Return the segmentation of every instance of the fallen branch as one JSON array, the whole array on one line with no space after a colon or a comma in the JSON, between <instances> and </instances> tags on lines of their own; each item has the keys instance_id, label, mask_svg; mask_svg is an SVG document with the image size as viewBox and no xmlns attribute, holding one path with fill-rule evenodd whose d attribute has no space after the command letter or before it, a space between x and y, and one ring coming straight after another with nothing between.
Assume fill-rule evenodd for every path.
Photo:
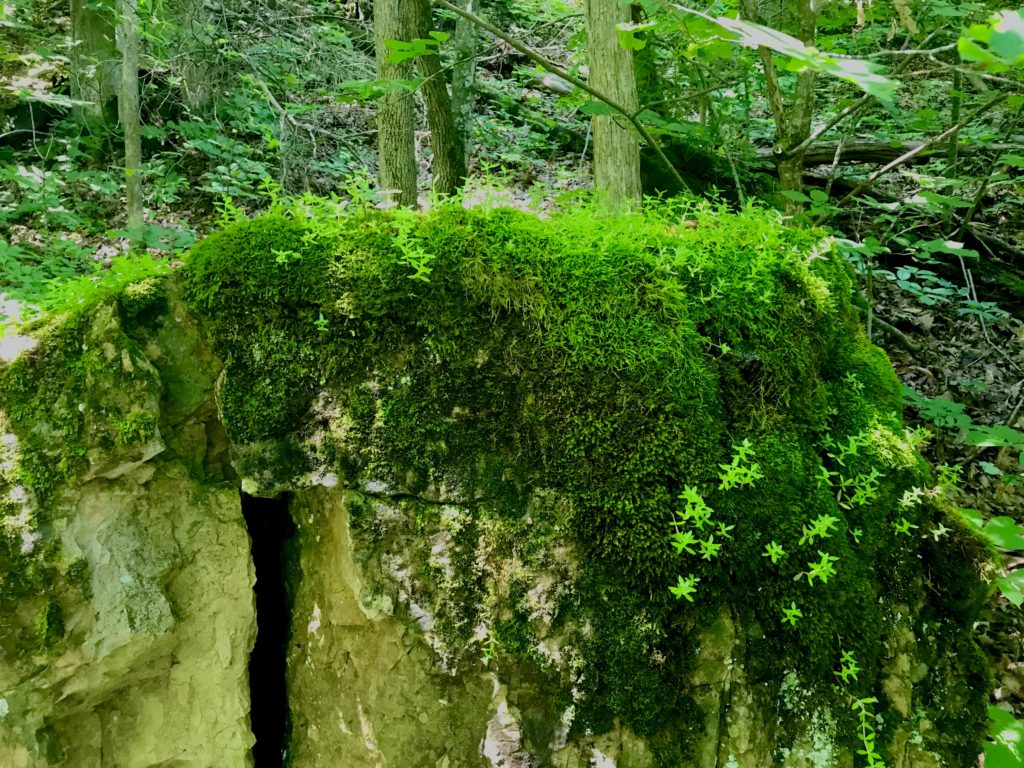
<instances>
[{"instance_id":1,"label":"fallen branch","mask_svg":"<svg viewBox=\"0 0 1024 768\"><path fill-rule=\"evenodd\" d=\"M946 151L950 147L948 143L937 144L922 142L902 142L892 143L883 141L863 140L851 140L843 142L839 163L886 163L901 157L914 150L921 149L908 162L925 162ZM804 152L804 166L831 164L834 160L840 141L824 141L808 146ZM1004 152L1017 152L1024 149L1024 141L1018 142L963 146L959 147L959 156L966 156ZM772 148L760 147L754 150L760 159L778 162L786 157L775 152Z\"/></svg>"},{"instance_id":2,"label":"fallen branch","mask_svg":"<svg viewBox=\"0 0 1024 768\"><path fill-rule=\"evenodd\" d=\"M836 204L833 208L823 214L814 222L815 226L820 226L830 220L843 205L871 187L880 177L905 164L928 149L944 142L956 134L972 121L1007 99L1007 94L1002 94L990 100L953 126L902 155L878 170L856 187Z\"/></svg>"}]
</instances>

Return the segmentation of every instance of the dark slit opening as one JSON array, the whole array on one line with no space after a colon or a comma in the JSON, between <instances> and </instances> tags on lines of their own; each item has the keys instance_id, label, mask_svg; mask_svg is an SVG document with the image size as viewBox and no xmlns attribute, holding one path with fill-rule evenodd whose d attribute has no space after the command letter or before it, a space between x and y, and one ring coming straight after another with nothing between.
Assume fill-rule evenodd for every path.
<instances>
[{"instance_id":1,"label":"dark slit opening","mask_svg":"<svg viewBox=\"0 0 1024 768\"><path fill-rule=\"evenodd\" d=\"M255 585L257 637L249 662L251 728L256 740L253 750L255 768L282 768L284 764L287 734L289 729L289 711L286 682L286 657L291 621L291 603L287 583L290 544L297 531L289 512L287 495L271 499L252 497L242 493L242 509L251 540L251 549L256 575Z\"/></svg>"}]
</instances>

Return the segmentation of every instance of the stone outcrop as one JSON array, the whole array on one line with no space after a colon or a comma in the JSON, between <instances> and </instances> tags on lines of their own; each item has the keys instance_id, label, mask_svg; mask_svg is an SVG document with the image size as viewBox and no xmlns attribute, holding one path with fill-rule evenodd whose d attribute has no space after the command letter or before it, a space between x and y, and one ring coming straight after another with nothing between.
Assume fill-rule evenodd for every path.
<instances>
[{"instance_id":1,"label":"stone outcrop","mask_svg":"<svg viewBox=\"0 0 1024 768\"><path fill-rule=\"evenodd\" d=\"M7 498L23 508L6 519L9 535L16 524L21 544L16 561L6 563L5 607L14 604L0 642L0 765L23 768L47 765L88 766L246 766L253 739L248 726L249 694L246 666L255 631L252 565L238 491L230 484L205 482L189 456L178 455L163 438L180 447L188 441L189 421L212 403L211 393L165 392L162 382L174 382L171 367L158 370L151 361L192 368L203 356L176 357L183 341L202 347L195 325L183 330L180 304L162 320L176 343L164 348L156 338L147 352L125 334L114 303L98 307L81 331L82 358L96 350L93 366L81 372L88 405L82 413L79 477L56 491L43 516L24 486L6 484ZM33 428L45 434L78 402L57 400L39 412ZM18 462L18 437L5 423L7 482ZM118 437L118 428L131 421L150 427L128 439ZM31 590L14 601L9 592L21 576ZM196 448L205 453L206 437Z\"/></svg>"},{"instance_id":2,"label":"stone outcrop","mask_svg":"<svg viewBox=\"0 0 1024 768\"><path fill-rule=\"evenodd\" d=\"M899 388L886 358L865 340L856 323L846 271L825 248L755 212L733 217L701 210L685 229L670 221L537 220L522 213L441 210L421 217L371 212L302 221L294 212L236 224L198 245L184 271L119 284L82 309L36 324L20 355L0 368L0 610L0 766L167 768L252 766L251 695L267 670L247 668L260 621L289 622L288 644L280 650L288 698L284 765L411 768L732 768L860 766L859 699L889 766L965 766L981 740L989 679L971 631L987 592L979 573L985 549L957 520L899 422ZM242 509L248 496L274 498L297 532L282 548L280 572L255 573ZM282 581L291 615L255 616L255 579ZM668 590L685 576L696 592L677 599ZM770 559L769 542L787 553Z\"/></svg>"}]
</instances>

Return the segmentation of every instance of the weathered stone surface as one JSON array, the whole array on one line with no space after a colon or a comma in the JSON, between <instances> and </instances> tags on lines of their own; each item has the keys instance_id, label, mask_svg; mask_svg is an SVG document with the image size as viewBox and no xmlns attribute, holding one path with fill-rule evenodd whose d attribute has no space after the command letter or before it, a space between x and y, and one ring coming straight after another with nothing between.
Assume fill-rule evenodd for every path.
<instances>
[{"instance_id":1,"label":"weathered stone surface","mask_svg":"<svg viewBox=\"0 0 1024 768\"><path fill-rule=\"evenodd\" d=\"M86 598L66 603L66 634L58 656L39 652L0 663L0 695L6 702L6 715L0 723L0 764L11 767L50 765L145 768L152 766L246 766L252 739L248 726L247 652L254 638L253 576L238 494L234 489L196 485L176 466L143 467L114 481L95 480L73 491L68 525L61 534L61 557L70 562L85 562Z\"/></svg>"},{"instance_id":2,"label":"weathered stone surface","mask_svg":"<svg viewBox=\"0 0 1024 768\"><path fill-rule=\"evenodd\" d=\"M177 326L173 332L157 332L147 350L157 364L125 333L113 303L99 307L82 333L81 354L85 397L79 402L55 402L36 428L65 419L63 407L80 413L84 468L42 511L31 508L35 500L21 486L7 487L8 498L25 498L24 567L37 560L39 591L20 600L21 612L0 636L0 765L21 768L48 766L111 768L247 766L253 739L249 729L248 653L255 635L252 562L237 489L200 480L209 442L204 429L196 447L183 451L191 426L212 409L211 388L191 380L205 360L193 318L169 311L164 327ZM8 468L19 465L17 436L8 442ZM168 451L160 426L172 436ZM181 370L180 381L167 373Z\"/></svg>"}]
</instances>

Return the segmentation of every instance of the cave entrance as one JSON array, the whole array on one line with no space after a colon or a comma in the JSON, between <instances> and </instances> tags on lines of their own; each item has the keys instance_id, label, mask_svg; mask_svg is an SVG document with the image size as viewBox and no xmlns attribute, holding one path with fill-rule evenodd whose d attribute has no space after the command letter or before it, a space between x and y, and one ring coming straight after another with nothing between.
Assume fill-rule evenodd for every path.
<instances>
[{"instance_id":1,"label":"cave entrance","mask_svg":"<svg viewBox=\"0 0 1024 768\"><path fill-rule=\"evenodd\" d=\"M257 635L249 662L251 728L256 740L253 750L255 768L282 768L289 725L289 712L286 681L286 658L291 622L291 600L288 587L287 574L297 530L289 512L287 495L271 498L258 498L242 493L242 509L250 537L252 554L256 575L255 588Z\"/></svg>"}]
</instances>

